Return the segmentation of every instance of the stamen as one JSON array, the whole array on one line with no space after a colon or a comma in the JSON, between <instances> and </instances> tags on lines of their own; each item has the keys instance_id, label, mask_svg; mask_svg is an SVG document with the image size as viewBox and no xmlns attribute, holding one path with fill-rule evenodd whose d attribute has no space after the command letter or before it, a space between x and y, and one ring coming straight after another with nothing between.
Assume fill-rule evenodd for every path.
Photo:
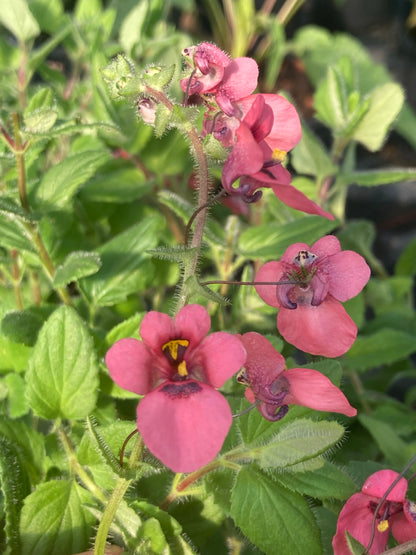
<instances>
[{"instance_id":1,"label":"stamen","mask_svg":"<svg viewBox=\"0 0 416 555\"><path fill-rule=\"evenodd\" d=\"M381 520L378 524L377 526L377 530L380 532L385 532L389 527L389 525L388 520Z\"/></svg>"},{"instance_id":2,"label":"stamen","mask_svg":"<svg viewBox=\"0 0 416 555\"><path fill-rule=\"evenodd\" d=\"M176 362L178 359L182 359L186 349L189 345L189 341L185 339L178 339L169 341L162 346L162 350L168 358L169 360L171 359Z\"/></svg>"},{"instance_id":3,"label":"stamen","mask_svg":"<svg viewBox=\"0 0 416 555\"><path fill-rule=\"evenodd\" d=\"M188 373L186 365L186 361L183 360L183 361L179 363L177 367L178 373L181 377L185 377L188 376Z\"/></svg>"},{"instance_id":4,"label":"stamen","mask_svg":"<svg viewBox=\"0 0 416 555\"><path fill-rule=\"evenodd\" d=\"M272 155L271 157L274 162L279 162L281 163L285 161L287 156L287 152L283 150L277 148L273 150Z\"/></svg>"}]
</instances>

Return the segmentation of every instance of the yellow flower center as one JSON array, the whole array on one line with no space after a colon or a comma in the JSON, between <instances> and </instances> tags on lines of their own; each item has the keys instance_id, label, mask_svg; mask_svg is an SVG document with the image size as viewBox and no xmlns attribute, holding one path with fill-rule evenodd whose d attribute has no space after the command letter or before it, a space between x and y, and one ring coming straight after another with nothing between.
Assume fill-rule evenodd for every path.
<instances>
[{"instance_id":1,"label":"yellow flower center","mask_svg":"<svg viewBox=\"0 0 416 555\"><path fill-rule=\"evenodd\" d=\"M287 152L283 150L277 148L273 150L272 155L271 157L274 162L283 162L285 161L287 156Z\"/></svg>"},{"instance_id":2,"label":"yellow flower center","mask_svg":"<svg viewBox=\"0 0 416 555\"><path fill-rule=\"evenodd\" d=\"M175 364L178 372L179 376L184 377L188 376L186 362L183 358L186 350L189 345L189 341L185 339L178 339L169 341L162 346L162 350L167 357L170 362Z\"/></svg>"},{"instance_id":3,"label":"yellow flower center","mask_svg":"<svg viewBox=\"0 0 416 555\"><path fill-rule=\"evenodd\" d=\"M379 532L383 532L387 530L389 527L389 525L388 520L382 520L378 523L377 528Z\"/></svg>"}]
</instances>

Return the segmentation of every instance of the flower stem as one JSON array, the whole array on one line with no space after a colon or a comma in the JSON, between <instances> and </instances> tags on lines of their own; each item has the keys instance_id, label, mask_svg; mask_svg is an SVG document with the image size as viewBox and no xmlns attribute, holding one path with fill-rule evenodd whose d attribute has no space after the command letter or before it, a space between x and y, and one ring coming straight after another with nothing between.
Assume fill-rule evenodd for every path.
<instances>
[{"instance_id":1,"label":"flower stem","mask_svg":"<svg viewBox=\"0 0 416 555\"><path fill-rule=\"evenodd\" d=\"M105 553L107 539L111 525L113 521L119 506L128 488L133 480L120 477L117 480L115 487L102 516L98 529L95 541L94 550L94 555L104 555ZM135 467L140 459L144 445L140 433L137 437L128 462L128 467L131 469Z\"/></svg>"},{"instance_id":2,"label":"flower stem","mask_svg":"<svg viewBox=\"0 0 416 555\"><path fill-rule=\"evenodd\" d=\"M70 465L84 485L92 494L97 500L104 504L107 502L107 498L102 492L79 462L69 437L63 428L59 427L57 431L58 436L62 444Z\"/></svg>"},{"instance_id":3,"label":"flower stem","mask_svg":"<svg viewBox=\"0 0 416 555\"><path fill-rule=\"evenodd\" d=\"M198 190L197 213L195 219L194 231L190 247L195 249L195 254L187 266L184 271L181 290L178 297L176 312L180 310L188 301L188 296L186 292L186 283L189 277L195 274L198 264L203 237L206 219L209 190L209 176L208 163L201 140L194 126L188 121L184 121L182 128L186 133L190 140L195 158L195 164L198 169L199 186ZM173 112L174 106L170 100L160 91L146 85L146 92L157 101Z\"/></svg>"}]
</instances>

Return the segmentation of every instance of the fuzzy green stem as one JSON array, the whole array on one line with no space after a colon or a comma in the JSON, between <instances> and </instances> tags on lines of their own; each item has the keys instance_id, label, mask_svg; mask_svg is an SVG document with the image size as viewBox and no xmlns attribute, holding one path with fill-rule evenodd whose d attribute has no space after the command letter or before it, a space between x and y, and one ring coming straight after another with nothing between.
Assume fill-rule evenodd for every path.
<instances>
[{"instance_id":1,"label":"fuzzy green stem","mask_svg":"<svg viewBox=\"0 0 416 555\"><path fill-rule=\"evenodd\" d=\"M293 17L300 7L301 7L305 0L287 0L280 9L276 17L276 19L279 23L283 25L287 24L289 20Z\"/></svg>"},{"instance_id":2,"label":"fuzzy green stem","mask_svg":"<svg viewBox=\"0 0 416 555\"><path fill-rule=\"evenodd\" d=\"M19 310L23 310L24 306L23 305L22 294L20 284L21 283L19 266L18 261L18 252L14 248L11 252L11 256L13 261L12 265L12 269L13 287L15 296L16 304Z\"/></svg>"},{"instance_id":3,"label":"fuzzy green stem","mask_svg":"<svg viewBox=\"0 0 416 555\"><path fill-rule=\"evenodd\" d=\"M70 439L65 431L61 426L57 430L58 436L62 444L69 463L71 467L85 486L97 500L104 504L107 502L107 498L79 462L78 460Z\"/></svg>"},{"instance_id":4,"label":"fuzzy green stem","mask_svg":"<svg viewBox=\"0 0 416 555\"><path fill-rule=\"evenodd\" d=\"M414 551L416 548L416 539L407 542L400 545L383 552L379 555L403 555L410 552Z\"/></svg>"},{"instance_id":5,"label":"fuzzy green stem","mask_svg":"<svg viewBox=\"0 0 416 555\"><path fill-rule=\"evenodd\" d=\"M94 555L104 555L106 546L107 539L111 525L115 517L118 508L128 488L133 480L120 477L117 480L115 487L102 516L98 529L95 541L94 550ZM142 454L144 445L141 436L138 435L129 458L128 467L131 469L135 467L140 459Z\"/></svg>"},{"instance_id":6,"label":"fuzzy green stem","mask_svg":"<svg viewBox=\"0 0 416 555\"><path fill-rule=\"evenodd\" d=\"M179 296L176 312L180 310L188 301L188 296L186 292L186 283L189 277L195 274L198 264L201 246L202 244L207 212L207 207L209 191L209 172L208 163L201 140L196 130L192 124L188 123L189 124L184 126L193 148L199 180L197 208L198 212L195 219L194 231L190 247L195 249L195 255L185 269L183 277L182 286ZM161 92L146 85L146 92L158 102L162 103L166 107L172 112L174 107L171 101Z\"/></svg>"}]
</instances>

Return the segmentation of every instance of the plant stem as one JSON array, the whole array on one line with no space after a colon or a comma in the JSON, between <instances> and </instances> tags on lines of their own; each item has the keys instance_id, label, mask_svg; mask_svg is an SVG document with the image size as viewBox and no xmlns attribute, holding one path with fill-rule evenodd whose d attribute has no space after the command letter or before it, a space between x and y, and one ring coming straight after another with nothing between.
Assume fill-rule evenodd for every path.
<instances>
[{"instance_id":1,"label":"plant stem","mask_svg":"<svg viewBox=\"0 0 416 555\"><path fill-rule=\"evenodd\" d=\"M13 287L15 296L16 304L19 310L23 310L24 306L23 305L22 295L20 285L20 274L18 260L18 253L16 249L11 250L11 255L13 262L12 267Z\"/></svg>"},{"instance_id":2,"label":"plant stem","mask_svg":"<svg viewBox=\"0 0 416 555\"><path fill-rule=\"evenodd\" d=\"M61 425L57 431L58 436L63 446L70 465L84 485L92 494L97 500L104 504L107 502L107 498L79 462L69 437Z\"/></svg>"},{"instance_id":3,"label":"plant stem","mask_svg":"<svg viewBox=\"0 0 416 555\"><path fill-rule=\"evenodd\" d=\"M305 0L287 0L280 9L276 17L276 19L279 23L283 25L287 24L289 20L293 17L300 7L301 7Z\"/></svg>"},{"instance_id":4,"label":"plant stem","mask_svg":"<svg viewBox=\"0 0 416 555\"><path fill-rule=\"evenodd\" d=\"M186 292L186 282L191 276L195 274L198 264L203 237L206 219L209 190L209 179L208 162L199 136L193 125L189 122L184 122L183 127L187 134L192 145L198 171L199 182L197 208L198 212L195 219L194 231L190 247L195 249L195 255L185 269L183 277L182 286L179 296L176 311L178 311L188 302L188 296ZM146 90L156 101L161 103L165 106L172 112L174 107L171 101L161 92L146 85Z\"/></svg>"},{"instance_id":5,"label":"plant stem","mask_svg":"<svg viewBox=\"0 0 416 555\"><path fill-rule=\"evenodd\" d=\"M98 529L95 541L94 550L94 555L104 555L105 553L107 539L111 525L115 517L118 508L128 488L133 480L120 477L117 480L115 487L102 516ZM144 445L140 433L137 437L128 462L128 467L131 469L135 467L140 459Z\"/></svg>"},{"instance_id":6,"label":"plant stem","mask_svg":"<svg viewBox=\"0 0 416 555\"><path fill-rule=\"evenodd\" d=\"M21 205L28 215L31 211L28 199L26 185L26 179L25 162L24 155L28 145L23 145L20 134L19 117L15 111L12 115L14 132L14 141L13 150L16 160L19 197ZM55 272L55 268L36 225L31 222L27 222L25 226L37 248L40 257L45 271L52 283ZM65 288L56 288L57 293L65 304L71 305L72 303L70 296Z\"/></svg>"}]
</instances>

